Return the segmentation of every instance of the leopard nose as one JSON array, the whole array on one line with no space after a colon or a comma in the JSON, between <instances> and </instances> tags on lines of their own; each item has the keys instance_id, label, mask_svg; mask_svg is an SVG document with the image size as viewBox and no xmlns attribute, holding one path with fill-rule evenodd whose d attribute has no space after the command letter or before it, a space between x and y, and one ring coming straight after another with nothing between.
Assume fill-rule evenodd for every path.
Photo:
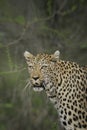
<instances>
[{"instance_id":1,"label":"leopard nose","mask_svg":"<svg viewBox=\"0 0 87 130\"><path fill-rule=\"evenodd\" d=\"M38 80L40 78L37 76L31 77L35 80Z\"/></svg>"}]
</instances>

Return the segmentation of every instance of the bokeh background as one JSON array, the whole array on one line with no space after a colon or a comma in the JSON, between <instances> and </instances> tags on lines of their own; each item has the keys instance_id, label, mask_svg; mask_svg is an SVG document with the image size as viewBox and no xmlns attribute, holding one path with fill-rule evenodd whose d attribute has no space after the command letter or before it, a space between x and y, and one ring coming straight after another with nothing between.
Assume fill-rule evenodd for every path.
<instances>
[{"instance_id":1,"label":"bokeh background","mask_svg":"<svg viewBox=\"0 0 87 130\"><path fill-rule=\"evenodd\" d=\"M54 53L55 50L60 50L61 54L61 59L67 60L74 61L82 65L87 65L87 0L71 0L73 1L67 0L0 0L0 130L56 130L60 130L60 127L58 123L58 119L57 114L53 106L49 101L46 96L44 92L38 93L33 92L29 87L28 83L29 77L27 70L27 68L23 54L25 50L29 51L34 54L41 53Z\"/></svg>"}]
</instances>

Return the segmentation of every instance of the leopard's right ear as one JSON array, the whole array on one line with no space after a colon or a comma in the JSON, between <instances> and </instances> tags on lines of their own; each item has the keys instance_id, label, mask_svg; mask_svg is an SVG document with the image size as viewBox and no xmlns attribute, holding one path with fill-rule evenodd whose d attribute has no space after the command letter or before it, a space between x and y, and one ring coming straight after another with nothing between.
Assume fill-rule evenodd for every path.
<instances>
[{"instance_id":1,"label":"leopard's right ear","mask_svg":"<svg viewBox=\"0 0 87 130\"><path fill-rule=\"evenodd\" d=\"M25 50L24 55L25 59L28 60L34 56L30 53L31 52L26 51Z\"/></svg>"}]
</instances>

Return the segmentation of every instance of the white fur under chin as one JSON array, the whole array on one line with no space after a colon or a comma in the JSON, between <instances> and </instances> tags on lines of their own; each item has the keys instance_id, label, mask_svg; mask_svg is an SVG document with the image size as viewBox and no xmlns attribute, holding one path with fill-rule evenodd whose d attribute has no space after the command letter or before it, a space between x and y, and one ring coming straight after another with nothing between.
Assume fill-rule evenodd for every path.
<instances>
[{"instance_id":1,"label":"white fur under chin","mask_svg":"<svg viewBox=\"0 0 87 130\"><path fill-rule=\"evenodd\" d=\"M43 90L42 86L41 88L35 87L33 87L33 90L37 92L39 92Z\"/></svg>"}]
</instances>

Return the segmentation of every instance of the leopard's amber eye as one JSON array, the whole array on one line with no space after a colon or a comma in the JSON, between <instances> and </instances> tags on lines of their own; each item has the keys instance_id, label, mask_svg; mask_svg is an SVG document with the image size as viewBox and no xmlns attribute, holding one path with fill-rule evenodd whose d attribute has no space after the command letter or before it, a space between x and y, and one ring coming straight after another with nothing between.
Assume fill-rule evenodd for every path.
<instances>
[{"instance_id":1,"label":"leopard's amber eye","mask_svg":"<svg viewBox=\"0 0 87 130\"><path fill-rule=\"evenodd\" d=\"M43 64L41 67L41 69L44 69L48 67L48 65L47 64Z\"/></svg>"}]
</instances>

